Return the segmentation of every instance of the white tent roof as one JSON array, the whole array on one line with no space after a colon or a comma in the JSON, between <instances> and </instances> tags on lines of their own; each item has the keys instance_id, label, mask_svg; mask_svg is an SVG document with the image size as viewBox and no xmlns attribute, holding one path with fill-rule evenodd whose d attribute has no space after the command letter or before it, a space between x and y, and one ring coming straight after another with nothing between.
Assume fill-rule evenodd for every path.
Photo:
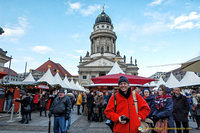
<instances>
[{"instance_id":1,"label":"white tent roof","mask_svg":"<svg viewBox=\"0 0 200 133\"><path fill-rule=\"evenodd\" d=\"M78 82L76 82L76 85L80 91L85 91L83 88L83 86L82 88Z\"/></svg>"},{"instance_id":2,"label":"white tent roof","mask_svg":"<svg viewBox=\"0 0 200 133\"><path fill-rule=\"evenodd\" d=\"M158 86L163 84L164 86L166 84L162 77L160 77L158 82L157 83Z\"/></svg>"},{"instance_id":3,"label":"white tent roof","mask_svg":"<svg viewBox=\"0 0 200 133\"><path fill-rule=\"evenodd\" d=\"M69 88L69 86L67 86L61 78L58 72L57 72L55 76L54 77L57 83L61 85L62 88Z\"/></svg>"},{"instance_id":4,"label":"white tent roof","mask_svg":"<svg viewBox=\"0 0 200 133\"><path fill-rule=\"evenodd\" d=\"M21 82L35 82L35 80L32 75L30 71L29 75Z\"/></svg>"},{"instance_id":5,"label":"white tent roof","mask_svg":"<svg viewBox=\"0 0 200 133\"><path fill-rule=\"evenodd\" d=\"M125 74L123 71L119 66L117 62L118 61L116 61L110 71L107 75L116 74L120 73Z\"/></svg>"},{"instance_id":6,"label":"white tent roof","mask_svg":"<svg viewBox=\"0 0 200 133\"><path fill-rule=\"evenodd\" d=\"M187 86L200 85L200 77L197 76L194 72L190 72L188 71L180 82L180 87Z\"/></svg>"},{"instance_id":7,"label":"white tent roof","mask_svg":"<svg viewBox=\"0 0 200 133\"><path fill-rule=\"evenodd\" d=\"M154 90L157 90L159 86L163 84L164 86L166 84L162 77L161 76L156 84L156 88L155 86Z\"/></svg>"},{"instance_id":8,"label":"white tent roof","mask_svg":"<svg viewBox=\"0 0 200 133\"><path fill-rule=\"evenodd\" d=\"M72 88L72 89L77 90L79 90L77 86L75 84L73 80L73 78L70 82L70 84Z\"/></svg>"},{"instance_id":9,"label":"white tent roof","mask_svg":"<svg viewBox=\"0 0 200 133\"><path fill-rule=\"evenodd\" d=\"M166 83L166 86L170 88L174 88L179 86L180 84L180 83L175 77L172 73L171 73L169 78Z\"/></svg>"},{"instance_id":10,"label":"white tent roof","mask_svg":"<svg viewBox=\"0 0 200 133\"><path fill-rule=\"evenodd\" d=\"M74 89L69 82L68 78L67 77L66 75L64 79L65 80L63 80L66 85L69 86L69 89L74 90Z\"/></svg>"},{"instance_id":11,"label":"white tent roof","mask_svg":"<svg viewBox=\"0 0 200 133\"><path fill-rule=\"evenodd\" d=\"M47 72L36 82L40 82L45 81L51 85L55 85L58 84L52 74L50 70L50 68L48 68Z\"/></svg>"}]
</instances>

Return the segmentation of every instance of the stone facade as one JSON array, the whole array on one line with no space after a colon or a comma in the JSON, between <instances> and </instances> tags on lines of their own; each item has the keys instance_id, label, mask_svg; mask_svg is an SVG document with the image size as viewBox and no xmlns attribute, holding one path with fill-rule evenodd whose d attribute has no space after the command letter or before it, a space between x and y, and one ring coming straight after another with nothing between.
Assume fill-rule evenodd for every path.
<instances>
[{"instance_id":1,"label":"stone facade","mask_svg":"<svg viewBox=\"0 0 200 133\"><path fill-rule=\"evenodd\" d=\"M8 62L11 58L6 55L7 53L7 51L2 51L4 50L0 48L0 71L3 71L4 64Z\"/></svg>"},{"instance_id":2,"label":"stone facade","mask_svg":"<svg viewBox=\"0 0 200 133\"><path fill-rule=\"evenodd\" d=\"M117 37L114 31L113 30L114 28L111 22L111 20L109 16L103 10L101 14L97 17L95 23L93 27L93 31L90 36L91 46L91 50L90 52L91 53L87 52L84 58L80 57L80 61L78 66L79 70L78 72L79 74L79 81L80 85L87 85L92 83L91 78L102 76L107 74L111 69L114 64L115 60L116 62L117 60L120 67L124 72L129 74L138 75L138 72L137 61L135 58L135 62L133 65L132 56L130 63L126 63L126 56L122 57L120 54L120 51L116 52L116 41Z\"/></svg>"},{"instance_id":3,"label":"stone facade","mask_svg":"<svg viewBox=\"0 0 200 133\"><path fill-rule=\"evenodd\" d=\"M6 63L11 60L11 57L9 57L5 54L7 54L7 51L3 51L2 47L1 49L0 47L0 71L4 72L4 67L5 63ZM0 79L0 83L3 83L5 81L2 79Z\"/></svg>"}]
</instances>

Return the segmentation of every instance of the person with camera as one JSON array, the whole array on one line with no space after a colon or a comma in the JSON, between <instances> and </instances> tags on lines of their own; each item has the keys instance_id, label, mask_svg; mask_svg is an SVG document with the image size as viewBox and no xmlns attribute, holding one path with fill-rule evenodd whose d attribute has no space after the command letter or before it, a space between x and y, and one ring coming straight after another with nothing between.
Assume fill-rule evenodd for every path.
<instances>
[{"instance_id":1,"label":"person with camera","mask_svg":"<svg viewBox=\"0 0 200 133\"><path fill-rule=\"evenodd\" d=\"M70 119L69 118L70 111L71 107L71 102L68 96L65 96L65 94L64 89L60 89L59 92L58 96L55 98L50 108L49 115L50 118L52 113L53 115L54 113L54 133L66 133L66 120Z\"/></svg>"},{"instance_id":2,"label":"person with camera","mask_svg":"<svg viewBox=\"0 0 200 133\"><path fill-rule=\"evenodd\" d=\"M116 93L116 108L115 107L115 96L113 95L112 95L104 112L107 118L114 122L113 132L116 133L120 132L121 133L135 133L139 132L138 128L140 127L141 123L141 121L145 120L145 118L149 115L150 109L147 103L137 92L135 93L136 95L138 106L138 114L137 114L133 98L133 94L131 89L129 85L129 82L127 78L123 76L121 76L118 81L119 88L119 92Z\"/></svg>"}]
</instances>

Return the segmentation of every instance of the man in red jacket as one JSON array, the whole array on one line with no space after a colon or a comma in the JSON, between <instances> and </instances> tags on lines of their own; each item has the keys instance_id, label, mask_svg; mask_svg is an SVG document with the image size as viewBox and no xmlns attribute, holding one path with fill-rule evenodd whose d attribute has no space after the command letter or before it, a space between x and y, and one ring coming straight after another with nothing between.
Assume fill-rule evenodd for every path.
<instances>
[{"instance_id":1,"label":"man in red jacket","mask_svg":"<svg viewBox=\"0 0 200 133\"><path fill-rule=\"evenodd\" d=\"M150 109L148 105L144 99L137 93L136 92L136 96L138 104L138 114L137 114L134 102L133 97L132 91L129 85L129 82L127 78L123 76L122 75L119 79L118 83L119 87L119 91L120 92L116 93L116 100L117 104L116 107L116 111L115 108L114 99L114 95L112 95L104 112L107 118L113 121L114 123L113 132L116 133L135 133L139 132L138 129L138 128L140 125L142 120L146 120L145 119L148 115L150 111Z\"/></svg>"}]
</instances>

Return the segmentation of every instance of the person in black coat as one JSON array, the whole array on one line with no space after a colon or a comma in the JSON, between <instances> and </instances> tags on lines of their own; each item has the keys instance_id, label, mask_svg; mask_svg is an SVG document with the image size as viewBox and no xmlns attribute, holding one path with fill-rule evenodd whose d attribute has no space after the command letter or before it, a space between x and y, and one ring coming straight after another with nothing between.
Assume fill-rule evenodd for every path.
<instances>
[{"instance_id":1,"label":"person in black coat","mask_svg":"<svg viewBox=\"0 0 200 133\"><path fill-rule=\"evenodd\" d=\"M94 101L94 94L91 90L90 92L87 96L87 101L88 115L88 121L92 121L92 117L94 112L93 113Z\"/></svg>"},{"instance_id":2,"label":"person in black coat","mask_svg":"<svg viewBox=\"0 0 200 133\"><path fill-rule=\"evenodd\" d=\"M189 104L186 97L181 94L180 92L181 92L180 88L175 88L175 93L173 97L172 98L174 103L173 108L173 115L175 122L177 130L177 132L178 133L182 133L182 131L180 130L178 130L179 129L181 128L181 122L184 129L185 128L183 131L185 133L189 133L189 130L187 128L189 127L188 120L189 108Z\"/></svg>"},{"instance_id":3,"label":"person in black coat","mask_svg":"<svg viewBox=\"0 0 200 133\"><path fill-rule=\"evenodd\" d=\"M148 104L151 110L148 116L146 117L149 118L153 120L153 115L152 115L156 108L155 101L155 96L153 95L151 95L151 90L150 92L149 88L144 88L142 92L143 95L142 96Z\"/></svg>"},{"instance_id":4,"label":"person in black coat","mask_svg":"<svg viewBox=\"0 0 200 133\"><path fill-rule=\"evenodd\" d=\"M31 111L31 107L30 103L31 105L31 100L29 96L28 96L24 90L20 91L20 93L21 99L17 99L14 101L22 103L21 104L21 110L22 120L19 122L27 124L29 123L29 114Z\"/></svg>"}]
</instances>

